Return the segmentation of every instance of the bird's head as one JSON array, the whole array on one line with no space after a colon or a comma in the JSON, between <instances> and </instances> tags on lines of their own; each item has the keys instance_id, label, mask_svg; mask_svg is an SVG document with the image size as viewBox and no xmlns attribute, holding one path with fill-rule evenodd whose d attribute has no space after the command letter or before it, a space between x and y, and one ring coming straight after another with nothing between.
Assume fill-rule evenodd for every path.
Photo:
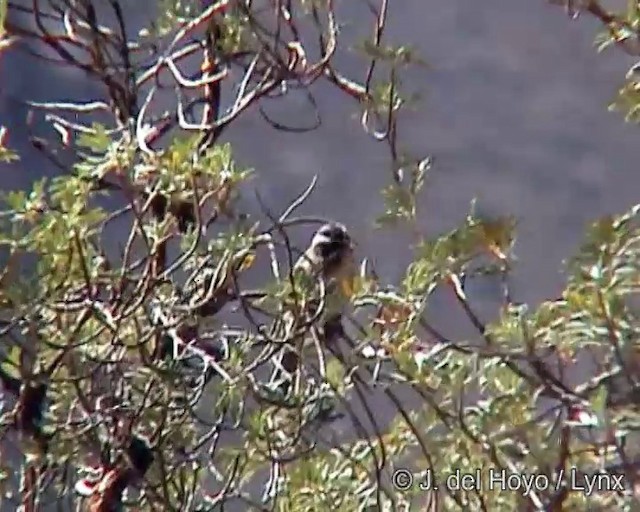
<instances>
[{"instance_id":1,"label":"bird's head","mask_svg":"<svg viewBox=\"0 0 640 512\"><path fill-rule=\"evenodd\" d=\"M345 226L340 223L327 223L319 228L315 234L311 242L311 247L315 256L324 261L328 262L337 261L353 250L353 242Z\"/></svg>"},{"instance_id":2,"label":"bird's head","mask_svg":"<svg viewBox=\"0 0 640 512\"><path fill-rule=\"evenodd\" d=\"M307 255L312 262L314 267L323 273L324 277L329 279L336 278L343 290L352 289L353 283L351 283L352 275L355 264L353 259L354 243L345 226L340 223L332 222L321 226L313 236Z\"/></svg>"}]
</instances>

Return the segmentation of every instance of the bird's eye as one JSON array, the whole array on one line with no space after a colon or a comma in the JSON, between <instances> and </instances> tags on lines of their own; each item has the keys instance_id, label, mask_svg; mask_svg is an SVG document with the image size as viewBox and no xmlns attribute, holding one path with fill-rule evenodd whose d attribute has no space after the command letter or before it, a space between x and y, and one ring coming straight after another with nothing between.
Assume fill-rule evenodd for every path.
<instances>
[{"instance_id":1,"label":"bird's eye","mask_svg":"<svg viewBox=\"0 0 640 512\"><path fill-rule=\"evenodd\" d=\"M318 234L325 237L330 237L333 230L333 226L329 225L324 225L318 230Z\"/></svg>"}]
</instances>

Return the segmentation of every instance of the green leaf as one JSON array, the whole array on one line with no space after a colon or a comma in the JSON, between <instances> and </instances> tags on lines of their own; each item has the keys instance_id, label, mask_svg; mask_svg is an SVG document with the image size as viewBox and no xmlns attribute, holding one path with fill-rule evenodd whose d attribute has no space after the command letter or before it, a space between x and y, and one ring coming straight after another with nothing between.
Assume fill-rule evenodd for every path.
<instances>
[{"instance_id":1,"label":"green leaf","mask_svg":"<svg viewBox=\"0 0 640 512\"><path fill-rule=\"evenodd\" d=\"M93 123L91 129L93 133L83 133L79 136L78 141L79 146L88 148L97 153L105 153L109 148L112 142L112 140L104 125L97 123Z\"/></svg>"},{"instance_id":2,"label":"green leaf","mask_svg":"<svg viewBox=\"0 0 640 512\"><path fill-rule=\"evenodd\" d=\"M5 32L4 24L6 19L7 12L8 6L8 1L6 0L0 0L0 37L4 36Z\"/></svg>"},{"instance_id":3,"label":"green leaf","mask_svg":"<svg viewBox=\"0 0 640 512\"><path fill-rule=\"evenodd\" d=\"M598 417L601 423L603 423L605 410L606 409L607 391L606 386L601 385L594 394L590 400L591 407L594 412Z\"/></svg>"},{"instance_id":4,"label":"green leaf","mask_svg":"<svg viewBox=\"0 0 640 512\"><path fill-rule=\"evenodd\" d=\"M17 345L13 345L9 350L6 355L5 359L0 363L0 367L5 374L11 377L18 379L20 378L20 362L21 348Z\"/></svg>"}]
</instances>

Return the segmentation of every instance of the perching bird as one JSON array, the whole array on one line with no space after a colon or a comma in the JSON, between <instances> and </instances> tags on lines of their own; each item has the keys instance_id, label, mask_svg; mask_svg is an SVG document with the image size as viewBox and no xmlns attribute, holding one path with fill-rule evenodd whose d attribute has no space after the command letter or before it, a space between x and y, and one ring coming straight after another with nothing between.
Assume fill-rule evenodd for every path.
<instances>
[{"instance_id":1,"label":"perching bird","mask_svg":"<svg viewBox=\"0 0 640 512\"><path fill-rule=\"evenodd\" d=\"M325 290L324 309L317 323L322 331L327 324L339 320L345 305L353 291L353 279L355 274L354 246L351 238L343 224L333 222L322 225L314 235L309 246L293 266L294 277L309 277L312 283L321 280L324 284ZM271 379L272 383L278 385L286 396L291 383L298 369L300 346L287 345L282 351ZM318 301L313 301L305 306L305 310L296 315L291 311L286 312L283 319L286 337L298 342L305 342L296 338L292 332L298 325L315 316Z\"/></svg>"},{"instance_id":2,"label":"perching bird","mask_svg":"<svg viewBox=\"0 0 640 512\"><path fill-rule=\"evenodd\" d=\"M323 277L327 280L341 276L350 271L349 267L353 265L353 242L344 225L339 223L327 223L320 227L313 237L309 246L294 266L294 270L301 270L309 274L316 272L321 272Z\"/></svg>"}]
</instances>

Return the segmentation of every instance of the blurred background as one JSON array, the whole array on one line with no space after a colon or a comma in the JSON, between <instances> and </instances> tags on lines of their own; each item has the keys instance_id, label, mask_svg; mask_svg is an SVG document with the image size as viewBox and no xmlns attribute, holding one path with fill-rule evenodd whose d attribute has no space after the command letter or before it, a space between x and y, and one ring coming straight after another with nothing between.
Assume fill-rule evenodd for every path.
<instances>
[{"instance_id":1,"label":"blurred background","mask_svg":"<svg viewBox=\"0 0 640 512\"><path fill-rule=\"evenodd\" d=\"M420 204L420 229L430 237L456 226L468 212L471 200L476 198L478 212L490 215L513 215L518 219L517 264L514 275L514 299L534 305L547 298L555 298L564 287L563 262L576 251L587 223L602 215L621 212L640 201L640 127L625 124L621 114L606 111L633 60L614 48L598 55L592 44L599 25L587 16L573 21L545 0L400 0L390 2L390 14L385 39L391 44L411 44L428 64L428 69L412 69L403 78L407 90L422 94L422 102L401 118L399 139L413 154L430 154L434 160ZM384 282L398 282L412 257L407 233L373 229L373 220L383 212L379 189L389 181L389 160L386 145L375 142L361 130L358 106L332 89L323 85L314 89L323 121L319 130L304 134L276 132L252 109L231 125L221 139L232 142L237 164L257 170L252 184L272 210L280 211L318 175L318 186L299 213L330 217L345 223L357 240L361 257L370 257ZM27 109L17 100L90 100L98 93L85 75L63 67L52 67L13 51L0 55L0 124L9 127L9 147L21 153L22 161L16 166L0 168L0 190L28 188L34 180L60 172L30 147L26 124ZM370 34L372 23L364 2L341 1L339 9L348 23L342 26L340 37L350 45ZM448 336L467 336L474 332L470 326L456 321L460 312L451 296L440 296L434 301L430 315L445 324ZM294 95L285 101L264 105L273 118L305 126L312 118L306 103ZM480 284L472 291L472 303L480 306L485 321L496 315L497 288ZM154 1L128 0L128 22L132 30L147 25ZM342 56L342 68L354 77L363 77L368 63L354 53ZM41 122L34 127L39 136L57 137L53 129ZM396 409L376 406L376 414L390 420ZM305 244L311 233L299 232L297 242ZM248 192L246 201L256 201Z\"/></svg>"},{"instance_id":2,"label":"blurred background","mask_svg":"<svg viewBox=\"0 0 640 512\"><path fill-rule=\"evenodd\" d=\"M548 5L545 0L484 0L406 0L391 3L386 39L390 44L412 44L430 68L412 70L405 76L405 87L422 94L422 103L401 119L400 140L416 153L433 155L434 161L420 205L421 229L430 236L455 226L468 213L470 201L476 197L481 214L514 214L519 222L515 287L515 299L533 303L556 296L563 287L562 262L576 250L587 222L598 216L625 210L640 199L640 180L637 163L640 153L640 129L625 123L621 114L606 111L632 61L615 48L599 55L592 46L598 25L586 16L573 23L560 7ZM383 207L378 190L389 180L389 161L385 144L376 143L361 130L357 105L332 90L319 88L316 92L324 122L317 131L305 134L275 132L254 112L247 113L226 132L223 139L231 141L239 164L256 169L254 185L273 210L280 210L318 174L318 186L301 213L332 217L347 224L357 238L362 256L370 256L385 281L397 282L411 257L405 234L374 230L372 223ZM0 123L10 128L9 146L24 155L20 166L1 170L0 189L27 188L35 179L58 172L29 147L25 125L26 110L15 99L51 100L90 99L94 91L85 76L61 67L52 67L10 52L0 60ZM340 8L349 22L340 29L343 40L354 42L370 33L372 21L363 3L343 2ZM294 97L267 110L278 119L310 119L305 104ZM143 26L148 19L150 3L129 0L129 24ZM362 77L367 63L354 54L343 59L351 76ZM438 314L447 315L452 301L435 305ZM476 299L492 298L498 290L479 290ZM42 135L54 137L56 133L42 125ZM300 233L301 245L310 233Z\"/></svg>"}]
</instances>

